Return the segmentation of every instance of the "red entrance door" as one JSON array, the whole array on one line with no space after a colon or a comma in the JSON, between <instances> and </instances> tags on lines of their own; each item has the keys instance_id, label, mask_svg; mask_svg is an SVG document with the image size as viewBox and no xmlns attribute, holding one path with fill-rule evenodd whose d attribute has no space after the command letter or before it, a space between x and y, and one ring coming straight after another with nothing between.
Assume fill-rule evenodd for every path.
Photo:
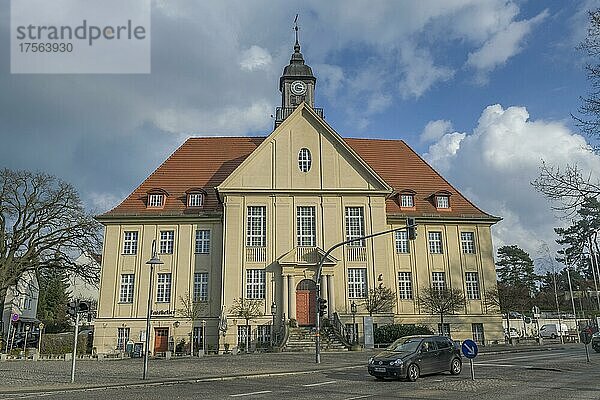
<instances>
[{"instance_id":1,"label":"red entrance door","mask_svg":"<svg viewBox=\"0 0 600 400\"><path fill-rule=\"evenodd\" d=\"M299 326L311 326L315 324L316 316L315 317L316 309L316 286L313 280L305 279L298 284L296 292L296 318Z\"/></svg>"},{"instance_id":2,"label":"red entrance door","mask_svg":"<svg viewBox=\"0 0 600 400\"><path fill-rule=\"evenodd\" d=\"M164 352L168 350L168 328L155 328L155 338L154 353L160 352Z\"/></svg>"}]
</instances>

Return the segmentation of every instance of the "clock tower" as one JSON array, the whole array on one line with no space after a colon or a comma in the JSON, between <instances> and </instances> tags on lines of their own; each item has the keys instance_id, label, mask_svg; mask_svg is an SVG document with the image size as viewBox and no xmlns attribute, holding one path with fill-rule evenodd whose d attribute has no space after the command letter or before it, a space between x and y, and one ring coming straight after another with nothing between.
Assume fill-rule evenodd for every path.
<instances>
[{"instance_id":1,"label":"clock tower","mask_svg":"<svg viewBox=\"0 0 600 400\"><path fill-rule=\"evenodd\" d=\"M302 54L300 51L300 46L297 35L297 27L296 29L296 41L294 47L294 52L291 57L289 65L285 66L282 76L280 77L279 88L282 94L282 103L281 107L277 107L276 114L275 127L277 127L286 117L290 115L297 106L304 102L314 109L314 102L316 79L313 74L310 66L306 65ZM320 116L322 116L322 109L315 109Z\"/></svg>"}]
</instances>

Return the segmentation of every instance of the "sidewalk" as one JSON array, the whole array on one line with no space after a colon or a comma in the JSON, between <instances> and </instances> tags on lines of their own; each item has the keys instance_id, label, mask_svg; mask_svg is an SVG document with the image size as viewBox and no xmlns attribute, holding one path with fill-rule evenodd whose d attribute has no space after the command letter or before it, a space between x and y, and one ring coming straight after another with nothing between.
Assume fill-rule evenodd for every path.
<instances>
[{"instance_id":1,"label":"sidewalk","mask_svg":"<svg viewBox=\"0 0 600 400\"><path fill-rule=\"evenodd\" d=\"M228 355L215 355L198 358L153 359L149 361L149 379L145 381L141 379L143 367L143 359L117 359L108 361L77 360L75 384L70 384L70 361L9 361L0 363L0 398L3 394L97 388L116 386L127 386L219 380L260 376L309 373L325 370L365 367L369 357L382 349L351 352L322 352L321 364L315 364L315 353L267 353ZM574 346L557 344L540 346L507 346L503 345L480 347L480 355L532 351L546 351Z\"/></svg>"}]
</instances>

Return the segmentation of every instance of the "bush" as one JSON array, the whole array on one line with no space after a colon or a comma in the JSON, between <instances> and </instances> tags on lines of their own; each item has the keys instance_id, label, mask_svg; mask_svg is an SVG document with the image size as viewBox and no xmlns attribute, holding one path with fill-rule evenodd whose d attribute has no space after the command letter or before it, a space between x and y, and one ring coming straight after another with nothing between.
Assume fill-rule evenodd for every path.
<instances>
[{"instance_id":1,"label":"bush","mask_svg":"<svg viewBox=\"0 0 600 400\"><path fill-rule=\"evenodd\" d=\"M73 348L73 332L68 334L47 334L42 336L41 354L51 354L58 355L72 352ZM79 335L77 350L78 354L86 354L87 348L87 335Z\"/></svg>"},{"instance_id":2,"label":"bush","mask_svg":"<svg viewBox=\"0 0 600 400\"><path fill-rule=\"evenodd\" d=\"M401 337L413 335L417 335L432 334L434 333L431 329L425 326L412 325L394 324L379 326L374 330L374 339L375 343L391 343L397 339Z\"/></svg>"}]
</instances>

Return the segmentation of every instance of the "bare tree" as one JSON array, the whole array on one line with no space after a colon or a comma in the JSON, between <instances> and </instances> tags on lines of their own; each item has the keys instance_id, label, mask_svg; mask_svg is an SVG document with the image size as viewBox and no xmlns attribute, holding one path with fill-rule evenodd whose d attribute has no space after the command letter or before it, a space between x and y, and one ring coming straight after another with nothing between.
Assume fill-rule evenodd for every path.
<instances>
[{"instance_id":1,"label":"bare tree","mask_svg":"<svg viewBox=\"0 0 600 400\"><path fill-rule=\"evenodd\" d=\"M387 312L391 311L396 301L396 295L390 288L383 286L378 286L377 288L371 289L370 288L368 297L364 301L365 307L371 316L375 313Z\"/></svg>"},{"instance_id":2,"label":"bare tree","mask_svg":"<svg viewBox=\"0 0 600 400\"><path fill-rule=\"evenodd\" d=\"M241 297L234 300L230 310L230 312L238 317L245 319L246 341L246 352L249 352L250 336L249 321L254 318L259 317L263 315L262 311L263 303L261 300L251 299L246 299Z\"/></svg>"},{"instance_id":3,"label":"bare tree","mask_svg":"<svg viewBox=\"0 0 600 400\"><path fill-rule=\"evenodd\" d=\"M193 355L194 353L194 322L206 314L208 303L199 301L194 301L193 296L188 292L186 292L185 295L180 296L179 300L181 307L177 309L177 313L183 318L191 322L192 331L190 337L190 354ZM206 341L206 337L203 337L203 341ZM206 333L202 331L203 335Z\"/></svg>"},{"instance_id":4,"label":"bare tree","mask_svg":"<svg viewBox=\"0 0 600 400\"><path fill-rule=\"evenodd\" d=\"M532 300L529 289L526 285L508 285L500 282L496 288L489 290L484 293L484 303L486 307L496 310L506 315L507 328L509 341L512 345L512 339L510 336L510 311L519 311L522 313L527 309L532 306Z\"/></svg>"},{"instance_id":5,"label":"bare tree","mask_svg":"<svg viewBox=\"0 0 600 400\"><path fill-rule=\"evenodd\" d=\"M0 172L0 306L3 304L8 288L15 285L26 272L38 275L41 270L56 269L72 273L91 283L97 283L99 274L99 266L93 263L77 263L76 258L83 254L97 254L101 246L100 225L85 210L83 204L76 191L71 185L50 175L25 171L14 171L3 168Z\"/></svg>"},{"instance_id":6,"label":"bare tree","mask_svg":"<svg viewBox=\"0 0 600 400\"><path fill-rule=\"evenodd\" d=\"M444 321L444 316L454 313L465 307L466 303L465 296L461 290L453 288L446 288L440 289L428 287L422 293L419 297L419 304L427 311L431 313L440 315L440 323L443 331Z\"/></svg>"}]
</instances>

